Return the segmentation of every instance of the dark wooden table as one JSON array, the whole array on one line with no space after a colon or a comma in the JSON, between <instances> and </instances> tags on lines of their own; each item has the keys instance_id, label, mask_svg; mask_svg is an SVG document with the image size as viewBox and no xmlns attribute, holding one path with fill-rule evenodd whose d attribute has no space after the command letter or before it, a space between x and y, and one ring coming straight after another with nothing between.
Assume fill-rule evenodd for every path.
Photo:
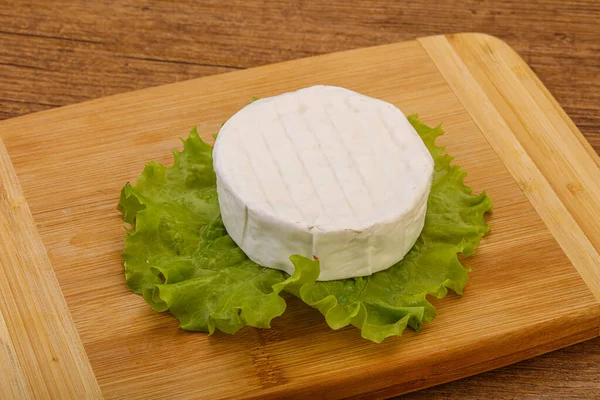
<instances>
[{"instance_id":1,"label":"dark wooden table","mask_svg":"<svg viewBox=\"0 0 600 400\"><path fill-rule=\"evenodd\" d=\"M0 120L121 92L281 61L354 48L408 40L421 36L466 31L486 32L504 39L523 56L564 108L596 150L600 152L600 0L483 1L477 0L346 1L342 0L311 1L223 0L201 1L65 0L0 0ZM404 396L408 399L600 399L600 342L600 338L491 372Z\"/></svg>"}]
</instances>

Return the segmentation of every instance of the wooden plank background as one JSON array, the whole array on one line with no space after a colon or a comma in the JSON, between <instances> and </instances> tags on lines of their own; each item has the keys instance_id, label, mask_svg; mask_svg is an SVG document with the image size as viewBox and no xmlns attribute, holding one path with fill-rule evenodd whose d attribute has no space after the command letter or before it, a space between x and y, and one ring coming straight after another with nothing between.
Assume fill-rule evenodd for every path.
<instances>
[{"instance_id":1,"label":"wooden plank background","mask_svg":"<svg viewBox=\"0 0 600 400\"><path fill-rule=\"evenodd\" d=\"M600 151L600 2L593 0L482 1L478 0L432 2L425 0L398 1L394 0L349 2L344 0L312 1L275 1L261 0L223 1L113 1L57 0L17 1L0 0L0 118L4 119L121 92L323 53L407 40L423 36L464 31L485 32L502 38L522 55L561 104L596 150ZM497 399L600 398L600 338L508 367L406 396L410 399L489 399L491 394Z\"/></svg>"}]
</instances>

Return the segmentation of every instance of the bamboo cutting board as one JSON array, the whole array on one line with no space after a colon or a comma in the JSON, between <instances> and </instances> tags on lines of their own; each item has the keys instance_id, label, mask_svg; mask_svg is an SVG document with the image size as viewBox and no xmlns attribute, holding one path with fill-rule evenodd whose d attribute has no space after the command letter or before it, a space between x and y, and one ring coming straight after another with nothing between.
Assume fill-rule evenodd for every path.
<instances>
[{"instance_id":1,"label":"bamboo cutting board","mask_svg":"<svg viewBox=\"0 0 600 400\"><path fill-rule=\"evenodd\" d=\"M423 38L415 41L350 51L225 74L119 95L5 121L0 124L0 398L294 398L387 397L485 371L600 335L600 159L523 60L501 40L478 33ZM141 297L126 290L120 256L125 231L116 207L121 186L137 177L150 159L170 164L171 151L195 124L205 140L253 96L269 96L315 84L338 85L394 103L408 114L416 113L429 125L443 124L446 134L438 140L468 173L467 183L478 191L487 190L495 206L489 221L492 228L475 255L463 261L473 271L464 295L434 300L439 316L419 333L410 331L377 345L360 338L358 329L330 330L319 313L289 296L287 313L274 321L272 330L244 329L234 336L184 332L171 315L154 313Z\"/></svg>"}]
</instances>

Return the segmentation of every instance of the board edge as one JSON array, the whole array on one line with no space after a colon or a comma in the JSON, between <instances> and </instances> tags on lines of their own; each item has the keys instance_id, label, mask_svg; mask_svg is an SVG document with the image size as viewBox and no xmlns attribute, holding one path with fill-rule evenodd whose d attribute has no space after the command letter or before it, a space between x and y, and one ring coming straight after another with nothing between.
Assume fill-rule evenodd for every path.
<instances>
[{"instance_id":1,"label":"board edge","mask_svg":"<svg viewBox=\"0 0 600 400\"><path fill-rule=\"evenodd\" d=\"M550 321L540 321L530 325L523 329L481 336L474 344L461 345L456 357L449 358L447 352L439 352L434 359L420 359L420 365L407 369L401 360L386 365L383 371L374 372L369 370L353 371L327 383L317 389L310 385L288 388L284 385L257 392L248 392L244 399L290 399L316 397L327 399L346 398L350 399L375 398L387 398L398 396L483 373L598 337L600 322L600 306L591 311L583 307L572 313ZM478 360L491 343L503 349L500 356L486 357L482 360ZM364 383L361 391L354 390L348 382L358 380ZM415 372L421 370L425 365L429 373L423 376Z\"/></svg>"},{"instance_id":2,"label":"board edge","mask_svg":"<svg viewBox=\"0 0 600 400\"><path fill-rule=\"evenodd\" d=\"M44 113L47 112L54 112L58 109L54 109L52 110L44 111ZM148 89L141 89L144 90L152 90L152 88ZM120 96L125 94L119 94L115 96ZM97 99L96 100L92 100L92 101L96 101L101 99ZM197 78L200 79L207 79L205 78ZM234 73L239 73L237 72L231 72ZM27 117L31 116L32 115L28 115ZM351 50L349 51L353 51L355 50ZM574 343L570 343L568 344L572 344ZM206 77L209 78L211 77ZM104 99L106 98L101 98ZM81 104L83 103L78 103ZM600 335L600 332L598 332L599 333ZM478 371L481 372L483 371ZM388 46L390 46L389 44ZM292 60L291 62L293 62ZM173 85L175 85L174 83ZM129 93L131 93L130 91ZM585 139L584 140L585 142ZM588 145L589 147L589 144ZM593 149L592 150L593 152ZM600 323L599 324L600 326ZM597 332L597 329L596 330Z\"/></svg>"},{"instance_id":3,"label":"board edge","mask_svg":"<svg viewBox=\"0 0 600 400\"><path fill-rule=\"evenodd\" d=\"M598 335L596 332L597 328L592 328L594 329L582 331L564 338L562 338L521 351L508 354L504 356L493 358L482 363L466 366L459 374L460 378L446 377L431 383L411 388L407 390L398 390L394 386L383 389L379 391L368 393L348 398L349 400L368 399L388 399L392 396L403 395L416 392L448 383L458 380L467 378L509 366L517 362L532 358L586 341L593 339Z\"/></svg>"},{"instance_id":4,"label":"board edge","mask_svg":"<svg viewBox=\"0 0 600 400\"><path fill-rule=\"evenodd\" d=\"M12 393L17 398L43 398L102 399L102 393L82 343L44 246L21 188L15 171L4 143L0 137L0 247L0 337L4 350L0 354L1 369L10 369L10 375L0 377L0 386L4 393Z\"/></svg>"},{"instance_id":5,"label":"board edge","mask_svg":"<svg viewBox=\"0 0 600 400\"><path fill-rule=\"evenodd\" d=\"M539 169L539 163L522 144L522 139L515 131L523 113L527 111L506 106L507 88L500 86L493 81L500 73L523 91L522 81L535 84L528 86L530 97L541 98L553 105L543 111L563 120L576 141L569 144L576 148L580 157L589 159L588 165L595 164L596 172L600 177L600 159L578 129L519 55L505 42L493 36L480 33L461 33L457 34L423 37L418 40L493 149L497 154L521 190L534 207L596 299L600 302L600 254L590 236L593 232L584 229L573 215L573 207L578 205L583 209L588 209L589 204L579 204L575 195L572 204L566 204L556 191L557 182ZM515 73L515 69L498 66L497 52L511 55L511 62L519 67L519 74ZM541 122L539 126L529 127L528 134L549 140L556 139L544 130ZM469 47L486 49L477 53L481 60L466 57L465 53ZM571 171L573 165L564 163L558 166ZM600 191L599 182L590 182L594 190ZM587 215L591 220L599 219L597 215ZM462 50L457 50L457 42L461 42ZM485 68L495 63L496 69ZM520 125L519 129L526 128Z\"/></svg>"}]
</instances>

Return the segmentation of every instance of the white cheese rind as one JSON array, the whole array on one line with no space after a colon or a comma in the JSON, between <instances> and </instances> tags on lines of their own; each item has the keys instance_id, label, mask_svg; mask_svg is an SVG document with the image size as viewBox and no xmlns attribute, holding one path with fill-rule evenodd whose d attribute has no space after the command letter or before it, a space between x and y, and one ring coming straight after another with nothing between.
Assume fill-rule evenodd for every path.
<instances>
[{"instance_id":1,"label":"white cheese rind","mask_svg":"<svg viewBox=\"0 0 600 400\"><path fill-rule=\"evenodd\" d=\"M294 253L310 258L317 256L321 265L320 280L342 279L368 275L386 269L402 259L414 244L423 228L427 202L433 173L433 159L422 141L401 111L391 104L342 88L329 86L314 86L305 89L255 101L231 117L219 132L213 153L220 207L224 224L230 236L250 258L258 264L292 273L294 268L288 257Z\"/></svg>"}]
</instances>

